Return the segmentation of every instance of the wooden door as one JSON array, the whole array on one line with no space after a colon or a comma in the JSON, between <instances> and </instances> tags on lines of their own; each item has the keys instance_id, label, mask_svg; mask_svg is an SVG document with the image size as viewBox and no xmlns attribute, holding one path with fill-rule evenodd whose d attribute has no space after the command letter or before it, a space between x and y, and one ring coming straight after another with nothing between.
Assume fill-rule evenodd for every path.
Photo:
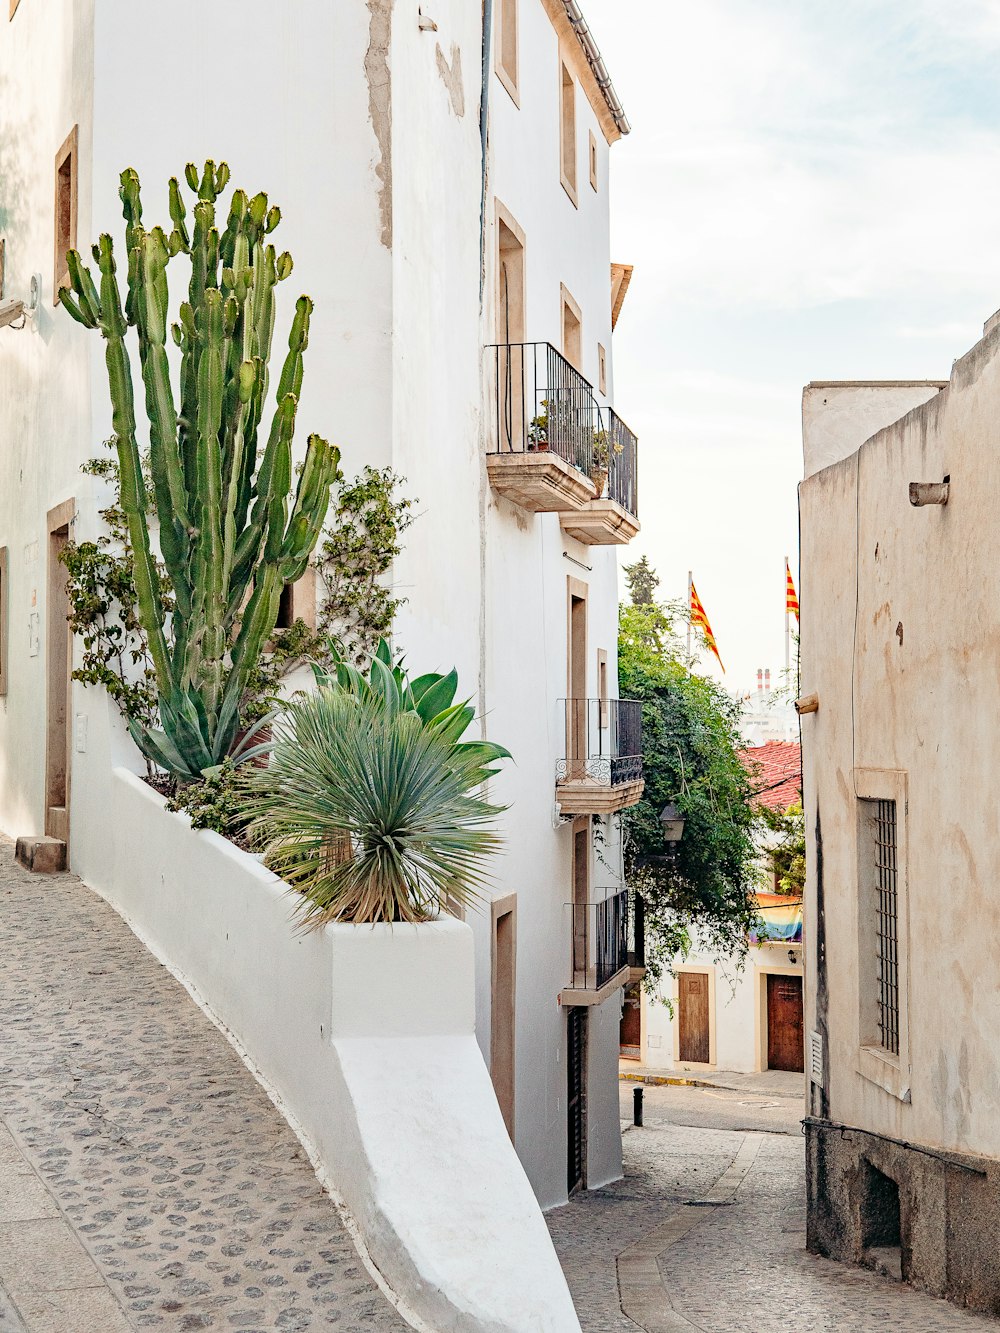
<instances>
[{"instance_id":1,"label":"wooden door","mask_svg":"<svg viewBox=\"0 0 1000 1333\"><path fill-rule=\"evenodd\" d=\"M584 1007L573 1007L567 1012L567 1185L569 1196L585 1186L586 1179L586 1059L588 1010Z\"/></svg>"},{"instance_id":2,"label":"wooden door","mask_svg":"<svg viewBox=\"0 0 1000 1333\"><path fill-rule=\"evenodd\" d=\"M620 1025L620 1057L624 1059L639 1060L641 1056L641 983L633 983L625 988L623 1010Z\"/></svg>"},{"instance_id":3,"label":"wooden door","mask_svg":"<svg viewBox=\"0 0 1000 1333\"><path fill-rule=\"evenodd\" d=\"M798 976L767 975L767 1068L796 1072L804 1071L804 1039L802 978Z\"/></svg>"},{"instance_id":4,"label":"wooden door","mask_svg":"<svg viewBox=\"0 0 1000 1333\"><path fill-rule=\"evenodd\" d=\"M70 712L72 660L72 637L68 623L70 611L67 589L67 570L59 558L69 540L70 527L75 511L75 501L69 501L48 513L47 612L46 653L47 665L46 790L44 832L48 835L69 844Z\"/></svg>"},{"instance_id":5,"label":"wooden door","mask_svg":"<svg viewBox=\"0 0 1000 1333\"><path fill-rule=\"evenodd\" d=\"M493 905L493 918L491 1040L491 1074L498 1102L510 1137L514 1139L516 1007L516 897L512 896Z\"/></svg>"},{"instance_id":6,"label":"wooden door","mask_svg":"<svg viewBox=\"0 0 1000 1333\"><path fill-rule=\"evenodd\" d=\"M681 972L678 977L679 986L678 1009L679 1039L679 1057L682 1062L710 1063L709 1000L709 977L707 973Z\"/></svg>"}]
</instances>

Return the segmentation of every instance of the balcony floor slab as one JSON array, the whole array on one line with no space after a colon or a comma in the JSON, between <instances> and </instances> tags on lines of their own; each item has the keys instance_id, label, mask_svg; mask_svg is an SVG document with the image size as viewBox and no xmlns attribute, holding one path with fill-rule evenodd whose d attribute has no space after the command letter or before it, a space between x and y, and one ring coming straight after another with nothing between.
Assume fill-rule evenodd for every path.
<instances>
[{"instance_id":1,"label":"balcony floor slab","mask_svg":"<svg viewBox=\"0 0 1000 1333\"><path fill-rule=\"evenodd\" d=\"M601 988L566 988L559 992L559 1003L565 1007L579 1006L592 1006L600 1004L627 984L629 979L629 967L620 968Z\"/></svg>"},{"instance_id":2,"label":"balcony floor slab","mask_svg":"<svg viewBox=\"0 0 1000 1333\"><path fill-rule=\"evenodd\" d=\"M628 544L640 531L639 520L615 501L607 499L595 500L573 512L560 512L560 522L563 531L585 545Z\"/></svg>"},{"instance_id":3,"label":"balcony floor slab","mask_svg":"<svg viewBox=\"0 0 1000 1333\"><path fill-rule=\"evenodd\" d=\"M556 800L562 815L609 814L636 804L642 799L644 784L643 779L611 785L599 783L591 780L582 779L561 782L556 785Z\"/></svg>"},{"instance_id":4,"label":"balcony floor slab","mask_svg":"<svg viewBox=\"0 0 1000 1333\"><path fill-rule=\"evenodd\" d=\"M521 452L487 454L487 469L491 487L501 495L531 512L570 512L584 508L594 501L595 490L590 478L551 451Z\"/></svg>"}]
</instances>

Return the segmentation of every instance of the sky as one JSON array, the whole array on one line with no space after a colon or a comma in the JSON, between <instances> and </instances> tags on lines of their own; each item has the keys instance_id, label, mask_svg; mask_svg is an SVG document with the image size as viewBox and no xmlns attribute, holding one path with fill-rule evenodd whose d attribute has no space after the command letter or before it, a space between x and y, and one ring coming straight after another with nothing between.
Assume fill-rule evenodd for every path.
<instances>
[{"instance_id":1,"label":"sky","mask_svg":"<svg viewBox=\"0 0 1000 1333\"><path fill-rule=\"evenodd\" d=\"M641 534L623 554L623 562L646 554L659 573L664 597L684 597L689 568L716 635L727 675L705 653L702 667L737 692L754 687L757 667L784 667L784 556L797 572L797 483L801 476L801 390L812 379L947 379L952 362L981 336L983 323L1000 303L1000 0L695 0L585 0L582 6L633 128L611 153L612 259L635 267L614 340L614 406L639 437Z\"/></svg>"}]
</instances>

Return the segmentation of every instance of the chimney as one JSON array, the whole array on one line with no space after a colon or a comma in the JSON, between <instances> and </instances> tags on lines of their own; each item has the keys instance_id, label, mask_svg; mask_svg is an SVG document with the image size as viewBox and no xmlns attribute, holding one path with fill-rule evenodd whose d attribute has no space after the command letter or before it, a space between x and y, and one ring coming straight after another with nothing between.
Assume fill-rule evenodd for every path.
<instances>
[{"instance_id":1,"label":"chimney","mask_svg":"<svg viewBox=\"0 0 1000 1333\"><path fill-rule=\"evenodd\" d=\"M764 677L764 686L765 692L770 693L771 688L770 677L770 670L769 668L765 670Z\"/></svg>"},{"instance_id":2,"label":"chimney","mask_svg":"<svg viewBox=\"0 0 1000 1333\"><path fill-rule=\"evenodd\" d=\"M763 687L762 682L763 674L762 669L757 668L757 690L759 694L761 692Z\"/></svg>"}]
</instances>

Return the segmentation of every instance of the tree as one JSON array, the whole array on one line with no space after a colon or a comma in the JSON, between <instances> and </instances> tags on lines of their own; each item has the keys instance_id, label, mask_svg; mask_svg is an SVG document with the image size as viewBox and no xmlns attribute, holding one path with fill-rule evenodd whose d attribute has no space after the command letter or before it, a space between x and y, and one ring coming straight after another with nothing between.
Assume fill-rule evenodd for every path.
<instances>
[{"instance_id":1,"label":"tree","mask_svg":"<svg viewBox=\"0 0 1000 1333\"><path fill-rule=\"evenodd\" d=\"M643 752L645 787L643 799L625 813L626 872L630 883L643 898L645 909L647 987L653 990L674 956L689 949L694 928L702 944L724 956L743 958L749 932L757 919L754 835L758 817L751 804L752 781L738 755L744 745L738 731L740 706L718 684L689 670L681 641L673 627L683 613L680 608L635 599L654 592L657 576L645 561L627 569L634 603L620 607L619 680L621 696L643 701ZM685 832L673 855L666 858L659 812L671 802L686 816Z\"/></svg>"}]
</instances>

